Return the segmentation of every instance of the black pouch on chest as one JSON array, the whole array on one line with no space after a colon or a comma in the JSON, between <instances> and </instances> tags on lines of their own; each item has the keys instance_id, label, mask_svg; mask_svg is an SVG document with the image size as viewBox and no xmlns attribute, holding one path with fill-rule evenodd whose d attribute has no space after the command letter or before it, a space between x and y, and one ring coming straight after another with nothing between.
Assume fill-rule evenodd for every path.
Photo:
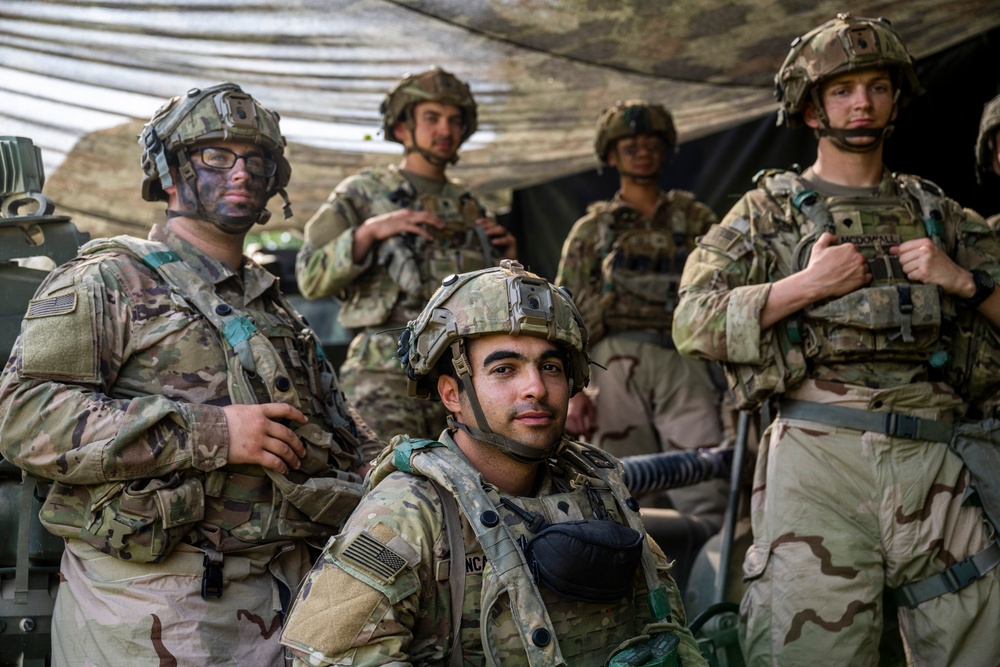
<instances>
[{"instance_id":1,"label":"black pouch on chest","mask_svg":"<svg viewBox=\"0 0 1000 667\"><path fill-rule=\"evenodd\" d=\"M610 603L630 595L633 589L635 573L641 562L644 535L633 529L613 521L580 520L550 525L542 530L528 542L524 549L525 557L538 582L565 598L592 603Z\"/></svg>"}]
</instances>

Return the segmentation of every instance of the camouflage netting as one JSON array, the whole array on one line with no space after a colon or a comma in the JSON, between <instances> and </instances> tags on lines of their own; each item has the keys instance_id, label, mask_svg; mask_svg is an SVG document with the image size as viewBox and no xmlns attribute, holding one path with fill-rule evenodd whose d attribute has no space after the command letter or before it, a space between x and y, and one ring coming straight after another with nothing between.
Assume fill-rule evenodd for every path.
<instances>
[{"instance_id":1,"label":"camouflage netting","mask_svg":"<svg viewBox=\"0 0 1000 667\"><path fill-rule=\"evenodd\" d=\"M341 178L364 165L398 160L399 147L379 137L379 102L399 76L437 64L469 82L479 104L479 126L452 172L488 195L593 168L593 126L600 111L617 99L640 98L665 104L673 114L682 142L774 112L773 78L793 38L848 9L858 16L889 16L916 58L926 57L1000 25L1000 4L993 0L966 0L960 3L923 0L856 3L755 0L680 0L670 3L576 0L352 0L251 0L235 5L224 0L144 2L128 0L81 4L49 0L19 0L0 8L0 132L31 137L43 150L49 178L45 189L59 207L96 235L139 230L163 215L159 207L141 202L136 133L164 99L192 88L231 80L282 116L294 172L289 190L296 216L292 223L301 227Z\"/></svg>"}]
</instances>

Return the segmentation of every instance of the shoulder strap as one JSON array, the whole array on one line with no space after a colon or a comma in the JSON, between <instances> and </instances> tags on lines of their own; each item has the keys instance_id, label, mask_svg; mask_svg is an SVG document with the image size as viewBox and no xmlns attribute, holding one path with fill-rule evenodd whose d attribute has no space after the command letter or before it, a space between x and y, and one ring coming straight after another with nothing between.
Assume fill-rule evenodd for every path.
<instances>
[{"instance_id":1,"label":"shoulder strap","mask_svg":"<svg viewBox=\"0 0 1000 667\"><path fill-rule=\"evenodd\" d=\"M765 190L775 198L787 200L792 209L800 212L812 225L812 233L820 234L824 231L833 231L835 227L832 217L823 197L813 190L809 186L799 175L792 171L778 170L763 170L755 175L754 180L760 188Z\"/></svg>"},{"instance_id":2,"label":"shoulder strap","mask_svg":"<svg viewBox=\"0 0 1000 667\"><path fill-rule=\"evenodd\" d=\"M246 373L257 373L266 378L289 377L283 363L270 341L259 331L246 314L222 300L211 285L179 258L176 253L163 243L123 235L108 239L102 239L87 245L81 250L81 254L92 254L116 248L124 248L138 257L184 297L221 333L223 339L237 354L228 356L228 370L227 377L231 399L236 403L256 403L256 398ZM284 391L273 382L264 382L271 401L288 403L300 408L299 398L290 382Z\"/></svg>"},{"instance_id":3,"label":"shoulder strap","mask_svg":"<svg viewBox=\"0 0 1000 667\"><path fill-rule=\"evenodd\" d=\"M482 617L487 617L493 605L504 591L510 598L512 615L523 642L529 641L537 627L532 627L531 618L541 619L549 631L550 641L546 646L534 646L526 652L530 667L557 667L567 665L561 653L552 622L520 548L496 512L496 504L482 487L476 471L469 466L442 452L440 443L429 441L408 441L397 445L393 460L398 469L411 472L431 479L450 494L466 517L491 565L495 583L485 582L481 610ZM487 624L481 624L481 634L488 664L492 665L495 661L488 649Z\"/></svg>"},{"instance_id":4,"label":"shoulder strap","mask_svg":"<svg viewBox=\"0 0 1000 667\"><path fill-rule=\"evenodd\" d=\"M934 243L947 252L944 219L945 202L946 198L942 190L932 182L912 175L896 173L893 176L901 190L910 196L918 204L927 234Z\"/></svg>"}]
</instances>

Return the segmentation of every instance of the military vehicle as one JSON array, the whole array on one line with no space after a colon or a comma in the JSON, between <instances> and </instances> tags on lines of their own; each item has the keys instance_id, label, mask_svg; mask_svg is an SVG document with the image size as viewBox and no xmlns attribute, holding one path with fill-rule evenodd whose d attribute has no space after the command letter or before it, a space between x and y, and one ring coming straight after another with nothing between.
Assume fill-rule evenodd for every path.
<instances>
[{"instance_id":1,"label":"military vehicle","mask_svg":"<svg viewBox=\"0 0 1000 667\"><path fill-rule=\"evenodd\" d=\"M51 619L58 579L58 571L63 542L43 528L37 517L47 490L46 482L25 473L0 457L0 534L6 536L0 542L0 665L17 665L21 667L47 666L50 651ZM21 320L35 291L50 270L74 257L78 248L89 237L77 230L68 217L53 214L54 204L42 191L44 176L40 151L29 138L0 136L0 358L6 361L20 329Z\"/></svg>"}]
</instances>

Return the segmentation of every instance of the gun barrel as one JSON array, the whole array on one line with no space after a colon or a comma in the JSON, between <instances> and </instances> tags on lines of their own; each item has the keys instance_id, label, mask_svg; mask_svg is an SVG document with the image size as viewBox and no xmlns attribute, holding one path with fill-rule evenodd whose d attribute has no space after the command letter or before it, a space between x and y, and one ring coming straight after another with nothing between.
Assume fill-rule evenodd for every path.
<instances>
[{"instance_id":1,"label":"gun barrel","mask_svg":"<svg viewBox=\"0 0 1000 667\"><path fill-rule=\"evenodd\" d=\"M624 468L624 481L629 490L637 496L652 492L666 490L688 486L713 479L730 477L733 460L733 448L712 449L631 456L621 458Z\"/></svg>"}]
</instances>

